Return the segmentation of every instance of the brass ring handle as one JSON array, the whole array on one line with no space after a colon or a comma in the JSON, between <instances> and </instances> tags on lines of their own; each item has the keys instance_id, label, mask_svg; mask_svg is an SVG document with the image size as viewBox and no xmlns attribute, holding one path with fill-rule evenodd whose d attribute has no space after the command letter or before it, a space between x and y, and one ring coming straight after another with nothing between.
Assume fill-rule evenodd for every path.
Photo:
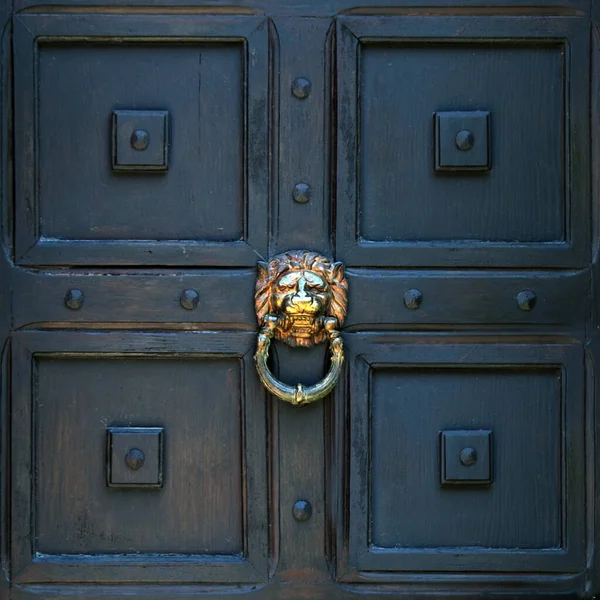
<instances>
[{"instance_id":1,"label":"brass ring handle","mask_svg":"<svg viewBox=\"0 0 600 600\"><path fill-rule=\"evenodd\" d=\"M278 317L269 314L265 319L265 325L259 330L257 348L254 358L259 377L265 388L280 399L294 405L303 405L311 403L326 397L335 388L342 369L344 359L343 342L337 327L337 319L333 318L326 319L324 325L328 335L331 358L331 366L325 378L313 385L306 387L299 383L294 387L277 380L272 374L267 366L267 362L270 345L276 327L279 321Z\"/></svg>"},{"instance_id":2,"label":"brass ring handle","mask_svg":"<svg viewBox=\"0 0 600 600\"><path fill-rule=\"evenodd\" d=\"M303 405L322 399L334 389L341 373L344 359L343 342L339 332L346 315L348 286L342 263L332 261L319 253L305 250L293 250L275 256L268 262L259 262L255 294L255 308L260 329L254 359L260 380L271 394L293 405ZM291 386L276 379L269 370L267 362L270 345L273 338L294 347L310 347L328 340L331 359L331 365L326 377L316 384L306 387L301 384Z\"/></svg>"}]
</instances>

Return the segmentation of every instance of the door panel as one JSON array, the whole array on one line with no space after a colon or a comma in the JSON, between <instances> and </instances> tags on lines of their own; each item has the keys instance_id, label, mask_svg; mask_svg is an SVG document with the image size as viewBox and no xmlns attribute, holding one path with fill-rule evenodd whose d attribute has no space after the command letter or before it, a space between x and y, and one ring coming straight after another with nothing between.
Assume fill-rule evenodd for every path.
<instances>
[{"instance_id":1,"label":"door panel","mask_svg":"<svg viewBox=\"0 0 600 600\"><path fill-rule=\"evenodd\" d=\"M597 350L592 290L598 233L590 200L590 120L590 65L596 89L597 37L590 63L590 0L478 0L466 6L451 0L275 1L192 0L177 7L161 0L91 5L88 0L10 0L14 10L3 37L2 217L4 253L0 254L3 402L0 415L1 600L132 597L142 600L252 597L258 600L406 597L592 597L600 589L596 580L594 383ZM342 336L346 350L345 370L332 396L306 407L289 406L264 393L252 363L258 325L253 305L257 261L294 248L317 251L345 263L350 299ZM273 342L269 369L287 385L316 383L330 364L326 344L307 350Z\"/></svg>"},{"instance_id":2,"label":"door panel","mask_svg":"<svg viewBox=\"0 0 600 600\"><path fill-rule=\"evenodd\" d=\"M23 264L159 264L254 265L257 253L266 253L268 147L267 142L268 46L266 21L260 17L180 18L169 16L116 19L104 16L22 15L15 20L16 65L18 186L17 193L17 259ZM148 157L155 143L163 146L168 165L162 171L133 165L140 155ZM131 148L130 137L139 129L150 132L150 143L143 153ZM167 112L158 124L149 114L157 111ZM126 111L120 120L114 111ZM223 118L212 118L217 111Z\"/></svg>"},{"instance_id":3,"label":"door panel","mask_svg":"<svg viewBox=\"0 0 600 600\"><path fill-rule=\"evenodd\" d=\"M110 270L80 273L72 270L17 271L14 280L19 289L19 297L13 307L13 316L16 329L42 323L47 327L74 327L92 323L111 323L111 327L127 328L134 324L151 324L155 327L197 327L202 323L206 329L226 326L233 329L247 329L253 326L255 319L252 303L245 300L252 297L256 275L248 270L230 270L214 269L207 272L185 270L174 274L159 270L140 272ZM64 300L71 290L77 290L83 294L83 302L79 309L68 308ZM186 308L181 304L186 290L197 293L197 304Z\"/></svg>"},{"instance_id":4,"label":"door panel","mask_svg":"<svg viewBox=\"0 0 600 600\"><path fill-rule=\"evenodd\" d=\"M588 239L584 225L587 202L586 163L580 157L588 151L588 140L578 134L586 127L588 45L585 19L499 18L415 17L345 18L338 19L338 190L346 201L338 203L337 246L340 258L351 266L581 266L585 261ZM486 159L476 157L474 165L490 164L485 170L436 169L436 161L462 159L453 137L464 128L476 130L473 152L482 144ZM477 112L489 112L487 125L477 120ZM435 125L439 115L456 121ZM448 157L435 156L441 151L449 153Z\"/></svg>"},{"instance_id":5,"label":"door panel","mask_svg":"<svg viewBox=\"0 0 600 600\"><path fill-rule=\"evenodd\" d=\"M365 330L396 325L416 326L432 324L509 325L569 325L574 327L583 322L589 309L588 305L589 273L582 271L483 271L475 270L429 271L421 270L401 271L390 269L348 269L349 293L349 309L345 328ZM519 295L527 291L535 293L535 306L533 310L519 303ZM411 293L417 293L418 303L413 305L407 302Z\"/></svg>"},{"instance_id":6,"label":"door panel","mask_svg":"<svg viewBox=\"0 0 600 600\"><path fill-rule=\"evenodd\" d=\"M350 467L346 491L349 514L348 556L340 574L345 581L370 579L369 571L544 571L577 572L585 567L583 519L584 505L583 464L575 458L583 454L583 357L581 347L561 345L441 342L422 337L418 344L384 335L375 338L358 334L348 336L350 377L348 442ZM472 446L479 453L484 471L474 478L469 470L478 463L459 464L459 451ZM459 434L455 443L445 438Z\"/></svg>"},{"instance_id":7,"label":"door panel","mask_svg":"<svg viewBox=\"0 0 600 600\"><path fill-rule=\"evenodd\" d=\"M17 335L14 349L13 500L13 563L17 581L31 583L49 581L158 581L251 582L266 579L266 538L267 534L265 412L264 395L249 359L255 337L249 333L175 333L171 334L28 332ZM107 461L116 469L122 463L125 446L107 447L108 427L164 428L162 486L151 488L107 486ZM150 462L155 451L149 444L142 448Z\"/></svg>"}]
</instances>

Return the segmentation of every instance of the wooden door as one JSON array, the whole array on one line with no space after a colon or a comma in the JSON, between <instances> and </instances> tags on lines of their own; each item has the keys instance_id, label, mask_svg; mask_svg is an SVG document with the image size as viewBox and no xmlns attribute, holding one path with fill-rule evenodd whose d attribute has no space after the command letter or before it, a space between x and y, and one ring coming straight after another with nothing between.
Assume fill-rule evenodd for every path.
<instances>
[{"instance_id":1,"label":"wooden door","mask_svg":"<svg viewBox=\"0 0 600 600\"><path fill-rule=\"evenodd\" d=\"M348 598L592 596L598 593L596 364L599 355L597 302L597 190L598 6L589 0L479 0L462 4L452 0L314 0L165 1L9 0L2 5L2 236L0 320L3 338L0 473L2 597L13 600L96 599L128 596L139 600ZM314 251L344 264L349 307L343 329L345 368L332 395L309 406L291 406L266 393L253 364L258 328L254 304L257 263L293 249ZM329 366L327 344L297 349L275 342L269 367L282 382L314 384Z\"/></svg>"}]
</instances>

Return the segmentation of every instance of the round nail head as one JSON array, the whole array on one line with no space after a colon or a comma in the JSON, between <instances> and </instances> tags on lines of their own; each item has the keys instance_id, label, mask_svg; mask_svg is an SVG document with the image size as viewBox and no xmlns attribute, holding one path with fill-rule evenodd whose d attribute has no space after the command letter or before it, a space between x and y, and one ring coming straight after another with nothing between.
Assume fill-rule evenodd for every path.
<instances>
[{"instance_id":1,"label":"round nail head","mask_svg":"<svg viewBox=\"0 0 600 600\"><path fill-rule=\"evenodd\" d=\"M132 470L136 471L140 469L143 465L145 461L145 457L144 452L137 448L131 448L127 453L125 457L125 464Z\"/></svg>"},{"instance_id":2,"label":"round nail head","mask_svg":"<svg viewBox=\"0 0 600 600\"><path fill-rule=\"evenodd\" d=\"M303 500L298 500L293 507L293 515L296 520L301 522L307 520L311 517L312 513L312 508L311 504L307 501Z\"/></svg>"},{"instance_id":3,"label":"round nail head","mask_svg":"<svg viewBox=\"0 0 600 600\"><path fill-rule=\"evenodd\" d=\"M522 290L517 296L517 302L519 309L525 311L529 311L533 310L536 304L537 300L537 295L531 290Z\"/></svg>"},{"instance_id":4,"label":"round nail head","mask_svg":"<svg viewBox=\"0 0 600 600\"><path fill-rule=\"evenodd\" d=\"M421 305L423 300L423 295L421 291L417 289L410 289L405 292L403 299L404 304L407 309L414 310L418 309Z\"/></svg>"},{"instance_id":5,"label":"round nail head","mask_svg":"<svg viewBox=\"0 0 600 600\"><path fill-rule=\"evenodd\" d=\"M295 186L293 192L293 198L295 202L302 204L310 202L312 190L310 185L304 183L300 183Z\"/></svg>"},{"instance_id":6,"label":"round nail head","mask_svg":"<svg viewBox=\"0 0 600 600\"><path fill-rule=\"evenodd\" d=\"M192 289L188 289L183 291L180 297L180 303L183 308L187 310L194 310L197 306L199 302L199 295L197 291Z\"/></svg>"},{"instance_id":7,"label":"round nail head","mask_svg":"<svg viewBox=\"0 0 600 600\"><path fill-rule=\"evenodd\" d=\"M472 132L467 130L461 130L456 134L455 143L458 149L462 151L468 151L472 149L474 145L474 137Z\"/></svg>"},{"instance_id":8,"label":"round nail head","mask_svg":"<svg viewBox=\"0 0 600 600\"><path fill-rule=\"evenodd\" d=\"M471 466L475 464L477 460L477 453L475 449L470 447L466 447L461 450L459 458L462 464L467 467Z\"/></svg>"},{"instance_id":9,"label":"round nail head","mask_svg":"<svg viewBox=\"0 0 600 600\"><path fill-rule=\"evenodd\" d=\"M64 300L65 304L69 309L74 310L79 310L83 306L84 300L84 295L82 291L77 289L72 289L67 292Z\"/></svg>"},{"instance_id":10,"label":"round nail head","mask_svg":"<svg viewBox=\"0 0 600 600\"><path fill-rule=\"evenodd\" d=\"M140 129L136 129L131 136L131 146L135 149L139 151L144 151L148 146L150 142L150 138L149 134L146 130Z\"/></svg>"},{"instance_id":11,"label":"round nail head","mask_svg":"<svg viewBox=\"0 0 600 600\"><path fill-rule=\"evenodd\" d=\"M301 99L306 99L310 95L311 89L311 82L307 79L303 77L297 77L292 83L292 93L296 98Z\"/></svg>"}]
</instances>

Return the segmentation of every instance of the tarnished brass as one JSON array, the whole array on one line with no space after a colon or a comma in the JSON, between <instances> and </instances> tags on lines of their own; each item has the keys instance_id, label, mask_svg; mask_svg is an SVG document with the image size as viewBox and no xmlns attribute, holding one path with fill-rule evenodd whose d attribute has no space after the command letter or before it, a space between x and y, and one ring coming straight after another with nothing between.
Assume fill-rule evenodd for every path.
<instances>
[{"instance_id":1,"label":"tarnished brass","mask_svg":"<svg viewBox=\"0 0 600 600\"><path fill-rule=\"evenodd\" d=\"M255 362L260 379L267 390L281 399L294 405L304 405L327 396L335 387L344 361L343 344L339 331L346 316L348 286L342 263L332 261L316 252L301 250L293 250L277 255L267 263L259 261L255 297L255 308L260 329L255 356ZM331 357L331 367L323 380L312 386L305 387L301 384L291 386L278 381L268 369L267 360L272 337L293 347L310 347L328 340Z\"/></svg>"}]
</instances>

